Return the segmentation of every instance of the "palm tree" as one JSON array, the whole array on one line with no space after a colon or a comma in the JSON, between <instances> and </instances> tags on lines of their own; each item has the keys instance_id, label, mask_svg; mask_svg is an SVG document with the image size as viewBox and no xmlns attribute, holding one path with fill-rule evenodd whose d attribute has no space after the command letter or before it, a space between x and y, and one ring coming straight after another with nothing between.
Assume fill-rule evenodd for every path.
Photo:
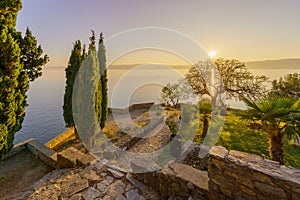
<instances>
[{"instance_id":1,"label":"palm tree","mask_svg":"<svg viewBox=\"0 0 300 200\"><path fill-rule=\"evenodd\" d=\"M280 163L280 164L284 164L284 136L286 135L290 137L290 138L296 135L300 136L300 100L285 97L281 97L276 95L269 95L259 100L253 101L243 97L243 100L246 104L248 108L247 110L238 111L238 115L244 120L248 122L254 122L255 126L263 130L268 133L269 139L269 152L271 159Z\"/></svg>"}]
</instances>

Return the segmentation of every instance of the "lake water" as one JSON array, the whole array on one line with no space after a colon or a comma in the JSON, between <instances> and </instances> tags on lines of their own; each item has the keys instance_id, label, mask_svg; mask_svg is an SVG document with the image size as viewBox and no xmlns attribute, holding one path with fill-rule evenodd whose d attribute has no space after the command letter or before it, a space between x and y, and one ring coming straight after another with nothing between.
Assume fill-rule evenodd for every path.
<instances>
[{"instance_id":1,"label":"lake water","mask_svg":"<svg viewBox=\"0 0 300 200\"><path fill-rule=\"evenodd\" d=\"M48 66L43 69L43 76L38 79L30 85L30 88L27 94L28 96L27 100L29 105L26 109L26 115L21 130L16 133L14 143L18 143L29 138L34 138L43 143L47 142L65 130L66 130L63 118L62 110L63 98L65 83L65 74L64 67L48 67ZM186 71L186 69L175 68L176 70L166 68L162 68L155 66L150 67L143 67L132 70L116 68L108 70L109 84L109 102L111 107L123 107L129 104L145 102L159 102L161 85L159 85L178 80ZM282 76L287 74L296 72L300 73L300 69L250 69L255 74L260 75L264 74L273 79L277 79ZM241 103L236 102L229 103L234 107L240 107ZM113 93L112 88L116 88Z\"/></svg>"}]
</instances>

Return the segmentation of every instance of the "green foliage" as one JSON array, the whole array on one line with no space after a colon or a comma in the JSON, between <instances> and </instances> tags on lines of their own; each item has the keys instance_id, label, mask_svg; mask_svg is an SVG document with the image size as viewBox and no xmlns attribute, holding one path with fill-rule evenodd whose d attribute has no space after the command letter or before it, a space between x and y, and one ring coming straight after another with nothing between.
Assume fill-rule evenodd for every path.
<instances>
[{"instance_id":1,"label":"green foliage","mask_svg":"<svg viewBox=\"0 0 300 200\"><path fill-rule=\"evenodd\" d=\"M210 99L208 98L204 98L200 99L200 100L198 104L200 111L200 113L205 114L206 114L206 115L211 113L212 111L212 104Z\"/></svg>"},{"instance_id":2,"label":"green foliage","mask_svg":"<svg viewBox=\"0 0 300 200\"><path fill-rule=\"evenodd\" d=\"M284 136L287 135L291 137L296 136L294 135L300 136L300 112L299 101L293 98L281 97L277 95L269 95L259 100L253 101L243 97L243 100L249 108L246 110L236 112L242 119L248 122L252 122L256 124L256 126L264 130L269 136L269 149L271 158L276 161L283 163L284 161Z\"/></svg>"},{"instance_id":3,"label":"green foliage","mask_svg":"<svg viewBox=\"0 0 300 200\"><path fill-rule=\"evenodd\" d=\"M103 42L103 36L101 32L99 41L99 45L98 56L96 49L96 40L95 33L93 30L90 38L90 42L87 55L84 45L82 49L80 41L77 41L74 46L71 55L68 66L66 69L66 84L64 100L64 116L65 122L67 126L74 126L74 119L72 105L73 105L72 101L73 91L75 81L78 71L83 67L80 75L78 78L82 84L77 86L77 89L83 93L91 92L93 88L97 91L93 94L93 100L92 102L86 97L77 96L76 103L75 103L77 111L75 112L80 116L84 116L84 113L81 115L80 112L85 112L80 108L89 102L95 106L95 115L99 124L100 124L101 128L104 128L108 112L107 78L106 61L105 52L105 48ZM90 121L94 118L91 115L91 118L87 118L83 117L79 120L83 122L86 121L86 122ZM86 80L86 77L89 77L89 80Z\"/></svg>"},{"instance_id":4,"label":"green foliage","mask_svg":"<svg viewBox=\"0 0 300 200\"><path fill-rule=\"evenodd\" d=\"M174 108L178 107L179 102L181 94L180 91L179 84L172 84L168 83L164 88L163 86L161 93L162 101L168 106L170 106Z\"/></svg>"},{"instance_id":5,"label":"green foliage","mask_svg":"<svg viewBox=\"0 0 300 200\"><path fill-rule=\"evenodd\" d=\"M108 89L107 85L108 81L107 75L106 60L106 50L104 44L103 32L100 35L99 43L98 58L100 67L101 83L102 91L101 108L102 110L101 115L100 126L102 129L104 128L108 113Z\"/></svg>"},{"instance_id":6,"label":"green foliage","mask_svg":"<svg viewBox=\"0 0 300 200\"><path fill-rule=\"evenodd\" d=\"M98 57L96 55L96 40L95 33L92 29L92 36L88 39L90 39L89 49L89 53L88 53L93 59L93 69L99 76L99 78L95 79L98 81L96 86L96 90L94 99L95 111L97 119L99 123L101 122L102 114L102 87L100 75L100 69Z\"/></svg>"},{"instance_id":7,"label":"green foliage","mask_svg":"<svg viewBox=\"0 0 300 200\"><path fill-rule=\"evenodd\" d=\"M77 75L77 73L82 63L83 59L85 59L85 48L82 49L82 46L80 40L76 41L73 47L69 61L67 68L65 69L66 73L66 82L64 98L63 110L63 114L66 125L68 127L74 126L74 121L72 111L72 99L74 83Z\"/></svg>"},{"instance_id":8,"label":"green foliage","mask_svg":"<svg viewBox=\"0 0 300 200\"><path fill-rule=\"evenodd\" d=\"M49 61L49 57L47 55L43 56L42 57L43 51L41 45L38 45L36 40L29 28L26 29L25 37L21 40L19 44L21 49L21 61L23 65L23 70L26 71L30 81L34 81L34 80L42 75L42 66L43 66Z\"/></svg>"},{"instance_id":9,"label":"green foliage","mask_svg":"<svg viewBox=\"0 0 300 200\"><path fill-rule=\"evenodd\" d=\"M272 88L271 93L274 94L276 94L285 97L300 98L300 75L299 73L295 73L293 74L289 74L283 77L280 77L279 80L274 80L272 83Z\"/></svg>"},{"instance_id":10,"label":"green foliage","mask_svg":"<svg viewBox=\"0 0 300 200\"><path fill-rule=\"evenodd\" d=\"M9 31L14 30L14 28L16 25L17 15L19 11L22 7L22 3L21 0L1 0L0 3L0 28L2 29L5 27L9 29Z\"/></svg>"},{"instance_id":11,"label":"green foliage","mask_svg":"<svg viewBox=\"0 0 300 200\"><path fill-rule=\"evenodd\" d=\"M15 29L18 11L21 9L22 5L20 0L4 0L0 2L0 88L1 92L0 101L0 158L7 153L13 147L14 133L20 130L25 115L26 99L26 93L29 88L29 80L33 80L40 75L40 65L46 64L48 57L42 62L37 62L40 58L42 51L41 45L37 47L37 42L28 29L24 38ZM34 52L31 54L28 52Z\"/></svg>"},{"instance_id":12,"label":"green foliage","mask_svg":"<svg viewBox=\"0 0 300 200\"><path fill-rule=\"evenodd\" d=\"M168 118L165 123L166 123L166 124L169 128L171 133L177 133L178 131L178 124L174 121L173 120Z\"/></svg>"},{"instance_id":13,"label":"green foliage","mask_svg":"<svg viewBox=\"0 0 300 200\"><path fill-rule=\"evenodd\" d=\"M91 139L97 132L98 125L98 121L95 110L95 92L97 88L97 85L100 79L98 60L94 52L90 52L87 56L83 61L80 68L74 85L72 101L72 106L73 116L77 131L80 136L81 141L87 146L91 145Z\"/></svg>"},{"instance_id":14,"label":"green foliage","mask_svg":"<svg viewBox=\"0 0 300 200\"><path fill-rule=\"evenodd\" d=\"M25 99L25 93L29 87L26 74L22 73L22 67L20 61L20 50L17 42L8 31L8 29L4 28L1 30L0 41L0 75L1 79L0 84L1 91L0 104L0 123L2 127L1 136L1 140L0 142L2 149L0 149L0 156L4 155L11 149L13 145L14 133L19 130L20 130L22 121L24 116L24 108L26 104ZM23 80L25 75L25 81Z\"/></svg>"}]
</instances>

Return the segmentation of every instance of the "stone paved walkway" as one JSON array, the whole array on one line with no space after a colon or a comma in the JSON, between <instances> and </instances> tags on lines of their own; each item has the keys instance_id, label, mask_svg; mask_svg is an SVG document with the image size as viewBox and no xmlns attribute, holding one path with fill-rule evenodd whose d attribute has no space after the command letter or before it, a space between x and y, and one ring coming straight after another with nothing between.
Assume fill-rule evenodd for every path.
<instances>
[{"instance_id":1,"label":"stone paved walkway","mask_svg":"<svg viewBox=\"0 0 300 200\"><path fill-rule=\"evenodd\" d=\"M55 200L61 199L80 200L82 199L87 200L97 199L110 200L131 200L160 199L160 196L158 192L146 186L132 177L130 173L125 173L111 167L107 167L98 161L99 162L94 163L83 169L75 168L56 170L50 173L34 184L32 193L28 199L35 200L46 200L44 199Z\"/></svg>"}]
</instances>

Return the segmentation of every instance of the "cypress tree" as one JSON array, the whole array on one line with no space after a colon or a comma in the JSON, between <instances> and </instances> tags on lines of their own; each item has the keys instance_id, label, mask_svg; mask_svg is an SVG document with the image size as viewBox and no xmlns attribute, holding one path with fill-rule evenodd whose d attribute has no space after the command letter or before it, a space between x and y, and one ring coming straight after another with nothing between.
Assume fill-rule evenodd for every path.
<instances>
[{"instance_id":1,"label":"cypress tree","mask_svg":"<svg viewBox=\"0 0 300 200\"><path fill-rule=\"evenodd\" d=\"M98 132L96 127L99 127L98 116L99 111L101 111L101 107L98 106L101 101L101 93L98 92L98 86L100 78L98 58L97 57L95 43L95 36L93 30L90 39L90 43L88 49L88 55L83 50L82 57L86 58L83 60L76 79L74 85L72 106L73 106L74 121L76 124L76 128L80 137L81 141L85 144L88 149L92 143L91 138Z\"/></svg>"},{"instance_id":2,"label":"cypress tree","mask_svg":"<svg viewBox=\"0 0 300 200\"><path fill-rule=\"evenodd\" d=\"M76 78L77 73L81 65L84 58L83 56L85 51L86 50L82 50L82 46L80 40L77 40L74 45L71 54L68 64L68 65L65 70L66 74L66 82L64 98L63 111L64 120L66 124L67 127L71 127L74 126L74 121L72 111L72 99L74 83Z\"/></svg>"},{"instance_id":3,"label":"cypress tree","mask_svg":"<svg viewBox=\"0 0 300 200\"><path fill-rule=\"evenodd\" d=\"M100 67L101 83L102 91L102 95L101 108L102 108L100 124L101 128L104 128L108 113L108 97L107 84L108 80L107 76L106 59L106 50L104 44L103 32L100 35L99 43L98 58Z\"/></svg>"},{"instance_id":4,"label":"cypress tree","mask_svg":"<svg viewBox=\"0 0 300 200\"><path fill-rule=\"evenodd\" d=\"M102 88L101 79L100 76L96 86L95 99L95 103L94 101L95 107L95 111L97 119L98 122L101 123L102 113ZM93 65L97 65L98 66L93 66L93 71L94 69L96 73L99 74L99 70L98 59L96 56L96 40L95 33L92 29L92 35L90 38L89 50L89 54L94 58L96 62L93 63Z\"/></svg>"},{"instance_id":5,"label":"cypress tree","mask_svg":"<svg viewBox=\"0 0 300 200\"><path fill-rule=\"evenodd\" d=\"M15 30L18 11L22 8L21 0L1 0L0 3L0 88L1 92L0 101L0 158L7 153L13 147L14 133L20 130L25 115L26 99L26 93L29 88L29 80L33 80L41 75L41 67L39 66L46 64L49 60L47 56L41 59L42 50L41 46L37 46L37 42L28 28L24 38L23 38L21 33ZM33 62L38 60L44 60L41 62Z\"/></svg>"}]
</instances>

